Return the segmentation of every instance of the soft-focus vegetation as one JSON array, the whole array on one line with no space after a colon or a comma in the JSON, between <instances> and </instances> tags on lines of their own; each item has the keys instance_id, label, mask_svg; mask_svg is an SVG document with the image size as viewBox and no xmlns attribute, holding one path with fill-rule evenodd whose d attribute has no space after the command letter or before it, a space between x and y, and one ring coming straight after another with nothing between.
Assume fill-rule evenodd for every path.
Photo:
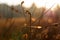
<instances>
[{"instance_id":1,"label":"soft-focus vegetation","mask_svg":"<svg viewBox=\"0 0 60 40\"><path fill-rule=\"evenodd\" d=\"M30 20L29 22L30 18L29 14L26 14L25 12L26 8L25 10L23 9L22 9L21 5L15 6L9 6L5 4L0 4L0 40L27 40L32 39L30 40L60 40L60 7L58 4L57 7L52 11L50 8L49 10L44 7L39 8L39 9L35 7L34 3L30 9L26 9L32 13L31 16L31 20L32 18L31 23L31 31L30 28L29 24L30 26ZM39 27L37 26L41 26L41 28ZM31 38L30 37L31 35Z\"/></svg>"}]
</instances>

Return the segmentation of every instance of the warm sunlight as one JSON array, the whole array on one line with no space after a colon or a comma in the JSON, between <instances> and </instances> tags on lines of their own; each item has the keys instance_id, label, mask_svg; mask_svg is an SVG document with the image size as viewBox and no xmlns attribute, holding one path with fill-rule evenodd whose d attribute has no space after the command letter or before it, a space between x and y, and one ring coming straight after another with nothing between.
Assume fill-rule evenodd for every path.
<instances>
[{"instance_id":1,"label":"warm sunlight","mask_svg":"<svg viewBox=\"0 0 60 40\"><path fill-rule=\"evenodd\" d=\"M23 6L27 8L30 8L32 6L33 2L33 0L23 0L24 2Z\"/></svg>"},{"instance_id":2,"label":"warm sunlight","mask_svg":"<svg viewBox=\"0 0 60 40\"><path fill-rule=\"evenodd\" d=\"M21 3L21 0L0 0L0 3L4 3L9 5L9 6L13 5L17 5Z\"/></svg>"},{"instance_id":3,"label":"warm sunlight","mask_svg":"<svg viewBox=\"0 0 60 40\"><path fill-rule=\"evenodd\" d=\"M53 6L53 8L58 4L60 4L60 1L58 0L34 0L34 2L37 7L37 8L44 7L49 8Z\"/></svg>"},{"instance_id":4,"label":"warm sunlight","mask_svg":"<svg viewBox=\"0 0 60 40\"><path fill-rule=\"evenodd\" d=\"M60 4L60 0L3 0L5 1L1 0L0 1L0 3L5 3L9 5L16 5L21 4L22 1L24 1L24 2L23 6L27 8L30 8L33 3L35 3L36 7L38 8L43 7L50 8L53 4L53 8L58 4Z\"/></svg>"}]
</instances>

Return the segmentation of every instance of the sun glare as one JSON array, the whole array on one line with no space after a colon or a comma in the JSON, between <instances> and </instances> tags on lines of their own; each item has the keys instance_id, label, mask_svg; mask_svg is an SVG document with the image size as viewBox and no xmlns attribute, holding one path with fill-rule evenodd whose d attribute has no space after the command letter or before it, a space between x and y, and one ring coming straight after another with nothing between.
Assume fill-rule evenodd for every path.
<instances>
[{"instance_id":1,"label":"sun glare","mask_svg":"<svg viewBox=\"0 0 60 40\"><path fill-rule=\"evenodd\" d=\"M52 7L53 4L53 9L58 3L60 6L60 0L3 0L5 1L1 0L0 1L0 3L5 3L9 5L16 5L21 4L22 1L24 1L24 2L23 6L27 8L30 8L31 7L34 2L37 8L44 7L48 8Z\"/></svg>"},{"instance_id":2,"label":"sun glare","mask_svg":"<svg viewBox=\"0 0 60 40\"><path fill-rule=\"evenodd\" d=\"M41 0L34 0L34 2L37 8L44 7L46 3L46 1L44 0L45 1Z\"/></svg>"},{"instance_id":3,"label":"sun glare","mask_svg":"<svg viewBox=\"0 0 60 40\"><path fill-rule=\"evenodd\" d=\"M27 8L31 7L33 3L33 0L23 0L24 2L23 6Z\"/></svg>"},{"instance_id":4,"label":"sun glare","mask_svg":"<svg viewBox=\"0 0 60 40\"><path fill-rule=\"evenodd\" d=\"M22 0L0 0L0 4L4 3L9 5L9 6L13 5L17 5L21 3Z\"/></svg>"},{"instance_id":5,"label":"sun glare","mask_svg":"<svg viewBox=\"0 0 60 40\"><path fill-rule=\"evenodd\" d=\"M27 8L31 7L34 2L37 8L44 7L46 7L48 10L51 6L53 11L53 8L57 6L58 3L60 6L60 0L24 0L24 2L23 6ZM52 6L53 6L53 7L52 8Z\"/></svg>"}]
</instances>

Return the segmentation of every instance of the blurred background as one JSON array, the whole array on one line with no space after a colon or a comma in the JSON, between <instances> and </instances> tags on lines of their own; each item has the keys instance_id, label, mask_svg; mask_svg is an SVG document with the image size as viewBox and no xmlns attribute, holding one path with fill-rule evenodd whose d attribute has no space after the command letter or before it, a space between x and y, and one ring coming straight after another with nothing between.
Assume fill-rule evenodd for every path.
<instances>
[{"instance_id":1,"label":"blurred background","mask_svg":"<svg viewBox=\"0 0 60 40\"><path fill-rule=\"evenodd\" d=\"M5 1L1 0L0 1L0 40L60 40L60 2L59 4L60 0L3 0Z\"/></svg>"}]
</instances>

